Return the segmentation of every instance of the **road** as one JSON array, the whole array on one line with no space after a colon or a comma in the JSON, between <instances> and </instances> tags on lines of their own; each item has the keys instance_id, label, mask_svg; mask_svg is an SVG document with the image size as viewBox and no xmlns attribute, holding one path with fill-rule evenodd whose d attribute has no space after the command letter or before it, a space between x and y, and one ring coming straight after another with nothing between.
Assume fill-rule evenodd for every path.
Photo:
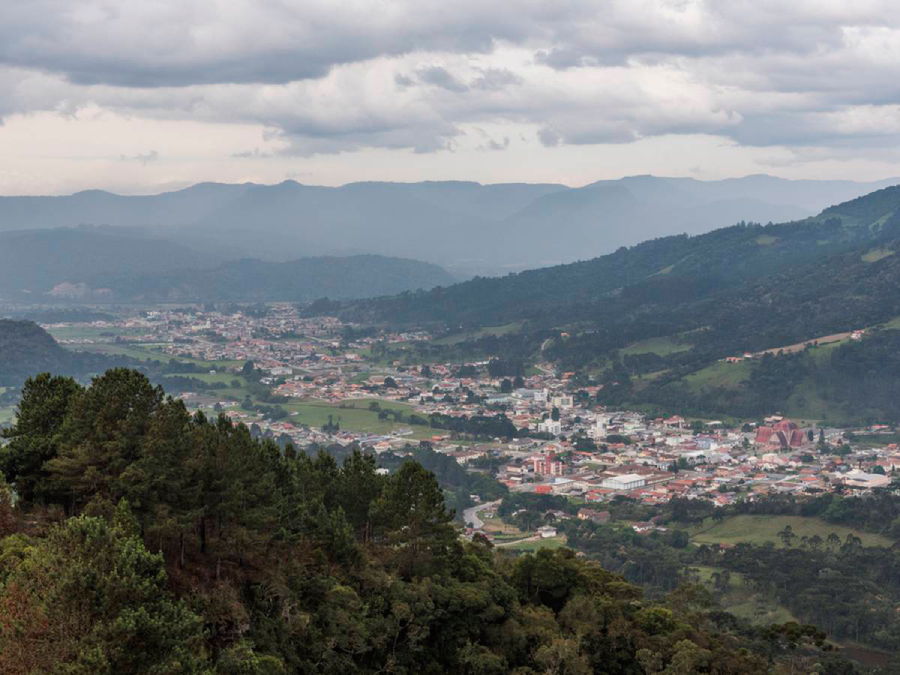
<instances>
[{"instance_id":1,"label":"road","mask_svg":"<svg viewBox=\"0 0 900 675\"><path fill-rule=\"evenodd\" d=\"M478 517L478 513L492 506L499 504L501 500L496 500L496 501L480 504L464 510L464 521L466 525L475 529L482 529L485 523Z\"/></svg>"}]
</instances>

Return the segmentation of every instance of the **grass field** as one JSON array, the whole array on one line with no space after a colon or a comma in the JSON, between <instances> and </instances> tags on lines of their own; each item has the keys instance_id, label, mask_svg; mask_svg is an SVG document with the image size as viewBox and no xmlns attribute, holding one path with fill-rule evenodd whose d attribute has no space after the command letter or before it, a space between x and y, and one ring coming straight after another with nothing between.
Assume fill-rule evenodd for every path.
<instances>
[{"instance_id":1,"label":"grass field","mask_svg":"<svg viewBox=\"0 0 900 675\"><path fill-rule=\"evenodd\" d=\"M246 387L246 381L244 377L232 372L221 372L217 371L215 374L209 373L192 373L188 372L171 374L172 377L187 377L199 380L208 383L222 383L230 385L232 381L236 380L240 382L241 387Z\"/></svg>"},{"instance_id":2,"label":"grass field","mask_svg":"<svg viewBox=\"0 0 900 675\"><path fill-rule=\"evenodd\" d=\"M500 336L517 332L522 328L522 322L514 322L508 324L484 327L476 330L461 332L437 339L432 342L435 344L442 344L447 345L488 336Z\"/></svg>"},{"instance_id":3,"label":"grass field","mask_svg":"<svg viewBox=\"0 0 900 675\"><path fill-rule=\"evenodd\" d=\"M564 536L556 536L558 537L545 538L522 542L503 547L503 549L530 552L534 552L546 548L551 550L560 548L566 546L566 540Z\"/></svg>"},{"instance_id":4,"label":"grass field","mask_svg":"<svg viewBox=\"0 0 900 675\"><path fill-rule=\"evenodd\" d=\"M232 360L210 361L184 356L174 356L163 351L162 347L132 344L127 345L119 344L99 344L95 345L76 345L70 346L73 350L102 354L127 356L142 361L148 358L165 362L174 359L179 362L199 365L205 368L214 369L235 368L243 365L242 361Z\"/></svg>"},{"instance_id":5,"label":"grass field","mask_svg":"<svg viewBox=\"0 0 900 675\"><path fill-rule=\"evenodd\" d=\"M692 345L676 342L672 337L658 337L640 341L629 346L621 350L621 355L635 355L649 353L654 353L661 357L680 352L692 350Z\"/></svg>"},{"instance_id":6,"label":"grass field","mask_svg":"<svg viewBox=\"0 0 900 675\"><path fill-rule=\"evenodd\" d=\"M712 519L708 519L701 525L689 531L691 535L691 541L698 544L709 544L720 543L727 544L748 543L761 545L771 542L780 548L784 545L777 534L789 524L797 537L818 535L825 540L832 531L843 541L850 532L860 538L865 546L891 546L895 542L883 536L864 532L843 526L831 524L819 519L794 516L736 515L716 524Z\"/></svg>"},{"instance_id":7,"label":"grass field","mask_svg":"<svg viewBox=\"0 0 900 675\"><path fill-rule=\"evenodd\" d=\"M796 620L789 609L778 603L776 599L756 591L746 583L741 573L731 572L727 590L719 592L718 598L724 609L737 616L758 625L768 625L774 623L783 623ZM714 581L714 574L721 573L722 569L706 566L692 566L699 574L699 581L711 591L716 592Z\"/></svg>"},{"instance_id":8,"label":"grass field","mask_svg":"<svg viewBox=\"0 0 900 675\"><path fill-rule=\"evenodd\" d=\"M436 431L427 426L412 426L400 423L396 423L389 419L383 420L378 419L378 412L369 410L368 406L371 400L346 401L343 408L336 404L306 401L285 403L280 406L290 413L297 412L288 419L293 423L306 424L312 427L320 427L328 422L329 414L333 421L339 423L342 429L379 434L387 434L402 428L410 428L414 431L410 438L418 440L431 437ZM378 401L382 410L396 410L406 414L414 413L414 408L404 404Z\"/></svg>"},{"instance_id":9,"label":"grass field","mask_svg":"<svg viewBox=\"0 0 900 675\"><path fill-rule=\"evenodd\" d=\"M526 534L513 525L507 524L499 516L489 517L482 516L485 531L498 535L505 535L515 537L521 537Z\"/></svg>"},{"instance_id":10,"label":"grass field","mask_svg":"<svg viewBox=\"0 0 900 675\"><path fill-rule=\"evenodd\" d=\"M684 380L692 390L698 391L706 387L737 387L741 382L749 377L751 370L751 363L747 361L736 363L723 362L719 362L686 376Z\"/></svg>"},{"instance_id":11,"label":"grass field","mask_svg":"<svg viewBox=\"0 0 900 675\"><path fill-rule=\"evenodd\" d=\"M115 335L127 336L130 335L141 335L148 332L144 329L84 326L70 326L66 327L58 327L48 328L47 331L55 340L79 340L108 338Z\"/></svg>"}]
</instances>

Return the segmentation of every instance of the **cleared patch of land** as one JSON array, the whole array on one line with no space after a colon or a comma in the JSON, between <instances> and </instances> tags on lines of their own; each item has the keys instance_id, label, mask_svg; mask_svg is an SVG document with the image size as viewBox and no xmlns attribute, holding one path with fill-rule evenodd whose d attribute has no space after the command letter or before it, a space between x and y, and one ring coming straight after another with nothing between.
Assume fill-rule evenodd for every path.
<instances>
[{"instance_id":1,"label":"cleared patch of land","mask_svg":"<svg viewBox=\"0 0 900 675\"><path fill-rule=\"evenodd\" d=\"M528 541L524 541L504 546L505 549L512 550L531 552L546 548L551 550L560 548L566 546L566 541L564 535L555 537L534 539Z\"/></svg>"},{"instance_id":2,"label":"cleared patch of land","mask_svg":"<svg viewBox=\"0 0 900 675\"><path fill-rule=\"evenodd\" d=\"M680 343L676 341L671 337L658 337L640 341L629 346L621 350L621 355L635 355L649 353L654 353L660 356L666 356L673 353L688 351L693 348L690 344Z\"/></svg>"},{"instance_id":3,"label":"cleared patch of land","mask_svg":"<svg viewBox=\"0 0 900 675\"><path fill-rule=\"evenodd\" d=\"M462 332L453 334L434 340L433 344L441 344L448 345L489 336L500 336L518 332L522 326L522 322L514 322L504 325L484 327L476 330Z\"/></svg>"},{"instance_id":4,"label":"cleared patch of land","mask_svg":"<svg viewBox=\"0 0 900 675\"><path fill-rule=\"evenodd\" d=\"M866 262L876 262L887 257L894 254L893 250L881 248L877 248L869 251L862 255L861 259Z\"/></svg>"},{"instance_id":5,"label":"cleared patch of land","mask_svg":"<svg viewBox=\"0 0 900 675\"><path fill-rule=\"evenodd\" d=\"M751 363L747 361L735 363L729 363L722 361L685 376L684 380L691 389L695 391L709 387L723 387L728 388L737 387L741 382L750 376L751 368Z\"/></svg>"},{"instance_id":6,"label":"cleared patch of land","mask_svg":"<svg viewBox=\"0 0 900 675\"><path fill-rule=\"evenodd\" d=\"M718 594L718 599L725 610L756 625L769 625L773 623L783 623L797 620L790 611L771 596L757 591L747 584L740 573L732 572L728 573L728 582L726 586L716 586L716 575L722 575L724 570L707 566L693 566L699 576L699 581L711 591Z\"/></svg>"},{"instance_id":7,"label":"cleared patch of land","mask_svg":"<svg viewBox=\"0 0 900 675\"><path fill-rule=\"evenodd\" d=\"M864 546L892 546L894 542L886 537L827 522L821 519L798 516L737 515L716 523L710 518L701 525L689 531L691 535L691 541L698 544L731 544L746 543L762 545L770 542L781 548L784 544L778 534L789 524L797 537L794 541L794 546L799 545L799 538L803 536L811 537L818 535L824 540L833 532L844 542L848 534L852 534L860 538Z\"/></svg>"},{"instance_id":8,"label":"cleared patch of land","mask_svg":"<svg viewBox=\"0 0 900 675\"><path fill-rule=\"evenodd\" d=\"M417 440L427 438L441 432L424 425L413 425L395 422L391 419L378 419L379 411L368 409L370 400L345 401L342 408L340 404L311 401L287 402L279 406L291 413L297 412L286 420L296 424L305 424L311 427L320 427L328 422L330 416L332 421L339 424L342 429L378 434L388 434L401 429L411 429L410 438ZM378 401L381 410L395 410L406 415L415 413L414 407L399 403Z\"/></svg>"}]
</instances>

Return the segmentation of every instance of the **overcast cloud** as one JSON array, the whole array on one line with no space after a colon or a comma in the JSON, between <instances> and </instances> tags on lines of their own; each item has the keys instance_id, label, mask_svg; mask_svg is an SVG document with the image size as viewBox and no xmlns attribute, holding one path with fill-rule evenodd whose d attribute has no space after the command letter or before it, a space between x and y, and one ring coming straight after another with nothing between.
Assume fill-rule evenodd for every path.
<instances>
[{"instance_id":1,"label":"overcast cloud","mask_svg":"<svg viewBox=\"0 0 900 675\"><path fill-rule=\"evenodd\" d=\"M31 0L0 3L0 170L0 192L51 192L91 186L130 190L205 180L278 180L289 171L318 177L309 182L339 183L359 179L473 178L479 180L557 180L578 183L617 175L625 166L647 172L714 177L766 170L788 176L875 178L900 174L900 16L893 1L649 0L596 1L348 0ZM694 157L684 156L679 138L704 138ZM654 138L664 152L645 153ZM102 122L109 132L90 142ZM126 173L121 158L135 159ZM23 134L37 135L28 146Z\"/></svg>"}]
</instances>

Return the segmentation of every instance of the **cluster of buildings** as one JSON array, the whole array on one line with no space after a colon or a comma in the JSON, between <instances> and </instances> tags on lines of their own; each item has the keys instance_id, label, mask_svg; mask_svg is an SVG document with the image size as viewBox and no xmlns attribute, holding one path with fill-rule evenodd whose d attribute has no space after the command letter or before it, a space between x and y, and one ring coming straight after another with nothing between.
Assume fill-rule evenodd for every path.
<instances>
[{"instance_id":1,"label":"cluster of buildings","mask_svg":"<svg viewBox=\"0 0 900 675\"><path fill-rule=\"evenodd\" d=\"M433 414L449 418L504 414L517 430L517 438L482 439L476 445L444 429L413 428L408 419L391 422L388 433L377 434L351 428L329 429L305 424L297 412L278 419L269 418L210 391L183 394L190 407L213 408L272 437L302 445L310 443L358 443L376 452L399 451L423 439L472 470L482 470L478 458L493 458L499 466L498 478L512 490L569 496L592 504L623 495L647 504L661 504L675 497L706 498L720 505L769 493L806 493L839 489L864 490L890 486L892 473L900 466L900 451L894 446L861 450L844 445L841 430L806 428L777 415L738 429L710 421L699 434L682 416L651 419L637 412L608 410L595 404L598 387L574 387L569 373L557 374L546 363L520 377L488 375L487 362L410 364L375 358L376 347L386 344L411 343L428 337L422 333L401 333L364 337L332 317L305 318L292 305L276 305L262 315L161 309L104 325L114 337L104 339L155 344L171 356L215 361L236 374L248 360L264 373L261 381L275 395L290 401L311 401L334 405L336 417L341 406L362 407L400 401L424 422ZM822 448L838 446L841 452L821 452Z\"/></svg>"}]
</instances>

